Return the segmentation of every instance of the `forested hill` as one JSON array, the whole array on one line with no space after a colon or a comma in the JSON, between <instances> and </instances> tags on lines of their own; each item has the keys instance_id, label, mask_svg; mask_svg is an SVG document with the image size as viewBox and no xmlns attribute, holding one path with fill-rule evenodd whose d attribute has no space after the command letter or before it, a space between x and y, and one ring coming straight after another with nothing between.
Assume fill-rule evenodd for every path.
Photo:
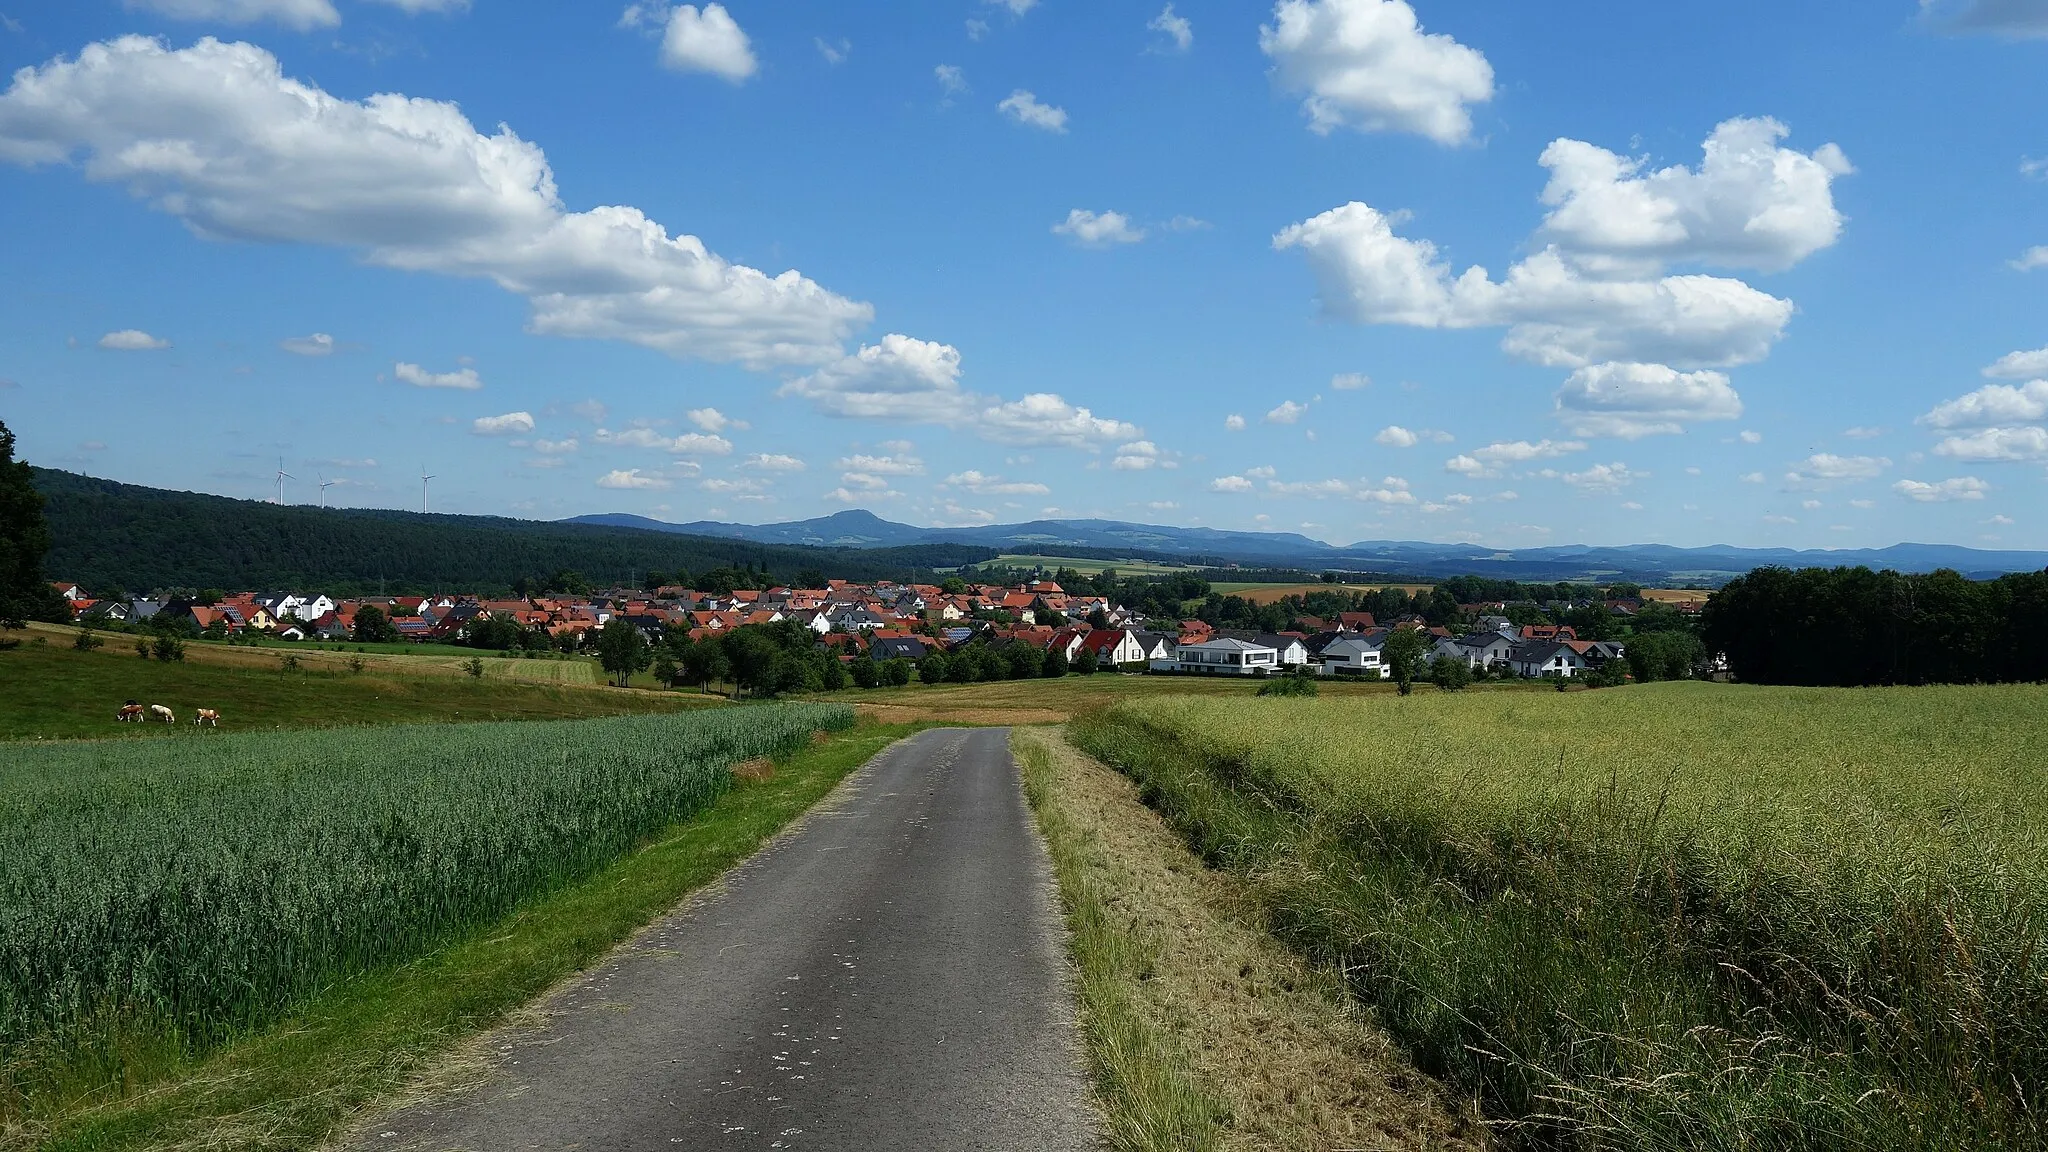
<instances>
[{"instance_id":1,"label":"forested hill","mask_svg":"<svg viewBox=\"0 0 2048 1152\"><path fill-rule=\"evenodd\" d=\"M806 573L859 581L926 577L932 569L985 561L997 553L983 546L936 544L877 549L847 549L776 545L630 529L503 518L286 506L124 484L67 472L35 468L33 480L48 502L46 512L54 543L43 567L50 580L76 581L95 594L171 587L236 589L313 588L340 594L370 592L487 591L508 588L517 580L572 570L603 586L655 572L698 574L721 568L752 568L787 583Z\"/></svg>"}]
</instances>

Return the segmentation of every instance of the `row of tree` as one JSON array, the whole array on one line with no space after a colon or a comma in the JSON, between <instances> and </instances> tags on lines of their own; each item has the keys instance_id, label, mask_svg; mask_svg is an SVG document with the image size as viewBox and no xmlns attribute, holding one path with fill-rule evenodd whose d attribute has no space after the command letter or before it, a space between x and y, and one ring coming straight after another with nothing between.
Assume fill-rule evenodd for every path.
<instances>
[{"instance_id":1,"label":"row of tree","mask_svg":"<svg viewBox=\"0 0 2048 1152\"><path fill-rule=\"evenodd\" d=\"M1973 581L1949 569L1918 576L1861 567L1792 569L1766 566L1730 582L1710 599L1702 616L1702 636L1708 649L1725 654L1735 678L1752 683L1828 686L1949 683L2040 682L2048 679L2048 572L2007 575L1991 581Z\"/></svg>"}]
</instances>

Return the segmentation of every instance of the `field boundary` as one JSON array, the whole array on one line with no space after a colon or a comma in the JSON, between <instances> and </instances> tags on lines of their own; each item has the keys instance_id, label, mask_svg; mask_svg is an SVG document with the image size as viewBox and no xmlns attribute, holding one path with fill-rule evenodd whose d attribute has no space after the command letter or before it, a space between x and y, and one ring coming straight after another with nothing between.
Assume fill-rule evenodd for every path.
<instances>
[{"instance_id":1,"label":"field boundary","mask_svg":"<svg viewBox=\"0 0 2048 1152\"><path fill-rule=\"evenodd\" d=\"M1486 1146L1485 1129L1441 1087L1418 1071L1349 996L1340 975L1309 965L1271 936L1256 899L1232 876L1205 868L1126 776L1074 749L1060 729L1013 729L1012 741L1034 816L1049 847L1066 917L1091 1065L1111 1147L1128 1152L1179 1150L1466 1149Z\"/></svg>"},{"instance_id":2,"label":"field boundary","mask_svg":"<svg viewBox=\"0 0 2048 1152\"><path fill-rule=\"evenodd\" d=\"M30 1129L0 1132L0 1147L79 1150L191 1148L258 1149L315 1147L390 1098L460 1065L459 1048L716 881L795 823L882 749L930 725L863 725L818 741L780 760L772 780L738 782L706 810L582 881L533 900L514 914L422 959L339 982L274 1026L176 1070L161 1083L132 1086L129 1096L49 1119Z\"/></svg>"}]
</instances>

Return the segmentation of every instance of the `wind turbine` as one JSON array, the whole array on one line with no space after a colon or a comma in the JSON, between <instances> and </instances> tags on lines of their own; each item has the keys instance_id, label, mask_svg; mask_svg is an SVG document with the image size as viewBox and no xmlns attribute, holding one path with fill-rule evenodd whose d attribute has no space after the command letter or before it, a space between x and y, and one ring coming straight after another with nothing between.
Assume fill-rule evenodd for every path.
<instances>
[{"instance_id":1,"label":"wind turbine","mask_svg":"<svg viewBox=\"0 0 2048 1152\"><path fill-rule=\"evenodd\" d=\"M289 479L296 479L296 477L284 471L282 458L280 458L276 476L277 494L276 503L281 507L284 503L284 480Z\"/></svg>"},{"instance_id":2,"label":"wind turbine","mask_svg":"<svg viewBox=\"0 0 2048 1152\"><path fill-rule=\"evenodd\" d=\"M326 490L338 482L324 480L324 473L315 473L319 478L320 500L320 506L325 508L325 496Z\"/></svg>"},{"instance_id":3,"label":"wind turbine","mask_svg":"<svg viewBox=\"0 0 2048 1152\"><path fill-rule=\"evenodd\" d=\"M425 473L424 468L422 464L422 513L426 514L428 510L428 482L436 476Z\"/></svg>"}]
</instances>

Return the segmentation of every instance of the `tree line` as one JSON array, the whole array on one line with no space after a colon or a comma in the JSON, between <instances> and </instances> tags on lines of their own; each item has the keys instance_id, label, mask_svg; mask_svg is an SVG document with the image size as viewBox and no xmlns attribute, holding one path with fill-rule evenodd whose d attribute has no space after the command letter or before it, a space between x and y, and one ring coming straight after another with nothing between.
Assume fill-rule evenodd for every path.
<instances>
[{"instance_id":1,"label":"tree line","mask_svg":"<svg viewBox=\"0 0 2048 1152\"><path fill-rule=\"evenodd\" d=\"M339 595L506 591L537 573L581 572L602 586L692 574L712 574L735 586L758 586L825 574L856 581L930 579L934 570L989 559L993 549L943 543L868 550L775 545L602 526L376 510L287 506L136 486L70 473L23 466L43 502L49 536L41 570L78 582L98 597L168 588L256 589L314 587Z\"/></svg>"},{"instance_id":2,"label":"tree line","mask_svg":"<svg viewBox=\"0 0 2048 1152\"><path fill-rule=\"evenodd\" d=\"M2048 572L2006 575L1990 581L1973 581L1949 569L1918 575L1858 567L1790 569L1766 566L1735 579L1710 598L1703 613L1702 634L1708 649L1725 654L1734 677L1752 683L1823 686L1959 683L2040 682L2048 679Z\"/></svg>"}]
</instances>

